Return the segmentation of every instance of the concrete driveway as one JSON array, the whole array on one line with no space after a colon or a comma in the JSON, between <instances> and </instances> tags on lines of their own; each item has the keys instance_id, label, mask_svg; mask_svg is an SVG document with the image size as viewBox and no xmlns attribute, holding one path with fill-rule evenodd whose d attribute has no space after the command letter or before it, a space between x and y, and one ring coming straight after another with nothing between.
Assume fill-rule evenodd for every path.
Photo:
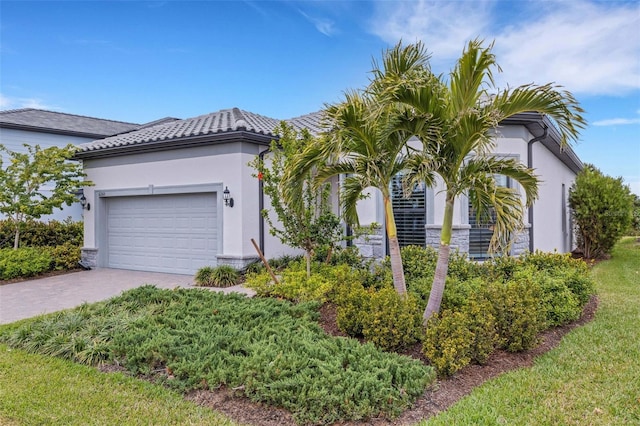
<instances>
[{"instance_id":1,"label":"concrete driveway","mask_svg":"<svg viewBox=\"0 0 640 426\"><path fill-rule=\"evenodd\" d=\"M176 287L187 288L195 288L193 284L193 276L102 268L84 271L14 283L0 286L0 324L4 324L38 315L75 307L85 302L94 302L104 300L118 295L122 292L146 284L152 284L159 288L172 289ZM234 292L253 295L252 291L241 286L237 286L215 290L227 293Z\"/></svg>"}]
</instances>

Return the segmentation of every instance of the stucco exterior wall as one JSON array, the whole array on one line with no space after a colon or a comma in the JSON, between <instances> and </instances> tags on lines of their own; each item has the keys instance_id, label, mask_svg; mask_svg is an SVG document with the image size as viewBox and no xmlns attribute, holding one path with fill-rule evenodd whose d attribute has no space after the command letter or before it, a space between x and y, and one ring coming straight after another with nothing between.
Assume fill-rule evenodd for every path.
<instances>
[{"instance_id":1,"label":"stucco exterior wall","mask_svg":"<svg viewBox=\"0 0 640 426\"><path fill-rule=\"evenodd\" d=\"M251 176L253 170L246 164L258 154L259 146L252 144L230 143L218 145L141 154L132 154L125 156L85 160L85 169L89 179L96 185L85 189L85 195L92 205L92 209L85 213L85 247L89 249L98 248L105 242L100 241L99 227L104 225L96 222L96 217L104 200L101 196L102 193L140 188L162 188L201 185L216 185L221 188L228 187L234 202L234 207L223 206L218 212L218 217L222 224L222 242L219 256L225 259L226 263L239 264L246 260L257 258L257 254L251 242L251 238L259 240L258 199L258 180Z\"/></svg>"},{"instance_id":2,"label":"stucco exterior wall","mask_svg":"<svg viewBox=\"0 0 640 426\"><path fill-rule=\"evenodd\" d=\"M533 206L533 242L535 250L569 252L573 248L570 239L570 216L567 203L568 197L568 191L575 179L575 173L571 170L547 149L539 143L534 143L533 148L533 165L541 179L539 187L539 198Z\"/></svg>"},{"instance_id":3,"label":"stucco exterior wall","mask_svg":"<svg viewBox=\"0 0 640 426\"><path fill-rule=\"evenodd\" d=\"M63 147L69 144L79 144L92 141L93 139L74 136L70 136L39 132L35 132L16 129L0 128L0 142L8 149L15 152L26 153L27 151L23 144L34 145L40 145L41 148L46 148L54 146ZM83 219L83 210L79 203L75 203L70 206L63 205L61 209L55 209L51 215L42 216L39 220L44 221L55 220L62 221L70 217L74 221L79 221ZM0 219L5 217L0 213Z\"/></svg>"}]
</instances>

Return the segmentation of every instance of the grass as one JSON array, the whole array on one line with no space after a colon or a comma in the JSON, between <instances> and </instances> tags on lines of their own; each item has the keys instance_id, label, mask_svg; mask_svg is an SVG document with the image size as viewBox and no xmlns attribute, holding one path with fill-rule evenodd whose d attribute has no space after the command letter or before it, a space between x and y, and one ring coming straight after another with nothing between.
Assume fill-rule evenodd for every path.
<instances>
[{"instance_id":1,"label":"grass","mask_svg":"<svg viewBox=\"0 0 640 426\"><path fill-rule=\"evenodd\" d=\"M597 265L593 270L601 305L594 321L568 334L559 347L538 359L533 367L509 373L486 383L441 415L418 424L425 425L493 425L506 424L529 425L617 425L640 424L640 329L637 324L640 313L640 248L633 239L627 239L616 247L611 260ZM105 375L92 368L61 359L32 354L0 345L0 424L16 425L43 424L196 424L229 425L234 424L216 413L183 400L180 394L160 386L134 379L118 373ZM33 319L0 327L0 333L12 332L27 324L33 324ZM274 336L276 347L280 340ZM315 338L305 343L308 347ZM67 327L75 320L71 317ZM166 305L175 306L170 300Z\"/></svg>"},{"instance_id":2,"label":"grass","mask_svg":"<svg viewBox=\"0 0 640 426\"><path fill-rule=\"evenodd\" d=\"M126 376L120 373L104 374L93 368L77 364L61 359L39 355L11 349L4 345L0 345L0 425L133 425L152 424L175 425L204 425L225 426L238 425L220 414L187 401L180 394L156 385Z\"/></svg>"},{"instance_id":3,"label":"grass","mask_svg":"<svg viewBox=\"0 0 640 426\"><path fill-rule=\"evenodd\" d=\"M56 356L87 364L110 361L126 367L132 374L148 376L180 391L195 389L215 389L221 386L238 389L251 400L285 408L301 423L331 423L338 420L397 415L414 401L436 377L432 368L408 357L382 352L371 344L362 345L356 340L327 336L316 322L318 303L294 304L273 299L251 299L235 294L226 295L204 290L161 290L151 286L143 286L106 301L13 324L1 330L0 341L31 352Z\"/></svg>"},{"instance_id":4,"label":"grass","mask_svg":"<svg viewBox=\"0 0 640 426\"><path fill-rule=\"evenodd\" d=\"M614 249L612 259L594 266L593 274L596 281L600 305L594 321L569 333L558 347L536 360L534 367L508 373L481 386L444 413L419 425L498 425L502 424L533 425L623 425L640 424L640 328L638 322L640 318L640 245L628 237Z\"/></svg>"}]
</instances>

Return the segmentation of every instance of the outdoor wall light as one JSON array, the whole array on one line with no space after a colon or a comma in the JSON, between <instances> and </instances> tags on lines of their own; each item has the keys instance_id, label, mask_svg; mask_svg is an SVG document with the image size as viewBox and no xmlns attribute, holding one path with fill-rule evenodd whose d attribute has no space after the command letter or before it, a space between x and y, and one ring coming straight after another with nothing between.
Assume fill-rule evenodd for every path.
<instances>
[{"instance_id":1,"label":"outdoor wall light","mask_svg":"<svg viewBox=\"0 0 640 426\"><path fill-rule=\"evenodd\" d=\"M79 201L84 211L85 208L88 212L90 209L90 203L88 203L86 198L83 192L82 193L81 197L80 195Z\"/></svg>"},{"instance_id":2,"label":"outdoor wall light","mask_svg":"<svg viewBox=\"0 0 640 426\"><path fill-rule=\"evenodd\" d=\"M225 186L225 188L223 192L223 197L225 204L225 206L231 207L231 209L234 205L234 201L233 198L230 197L230 192L228 188L228 187Z\"/></svg>"}]
</instances>

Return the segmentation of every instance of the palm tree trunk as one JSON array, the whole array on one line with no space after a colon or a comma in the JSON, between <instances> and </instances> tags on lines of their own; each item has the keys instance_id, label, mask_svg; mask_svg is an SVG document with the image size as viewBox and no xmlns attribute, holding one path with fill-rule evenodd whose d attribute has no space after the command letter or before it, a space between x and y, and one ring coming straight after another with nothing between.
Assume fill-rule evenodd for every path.
<instances>
[{"instance_id":1,"label":"palm tree trunk","mask_svg":"<svg viewBox=\"0 0 640 426\"><path fill-rule=\"evenodd\" d=\"M15 229L14 244L14 249L18 249L19 245L20 235L20 230L18 226L17 225Z\"/></svg>"},{"instance_id":2,"label":"palm tree trunk","mask_svg":"<svg viewBox=\"0 0 640 426\"><path fill-rule=\"evenodd\" d=\"M454 201L454 196L448 194L445 208L443 225L441 233L441 239L435 273L433 282L427 306L423 315L423 323L426 328L427 322L432 315L439 312L444 291L449 261L450 247Z\"/></svg>"},{"instance_id":3,"label":"palm tree trunk","mask_svg":"<svg viewBox=\"0 0 640 426\"><path fill-rule=\"evenodd\" d=\"M389 241L389 253L394 287L397 293L402 296L405 296L407 292L399 243L397 236L397 230L390 196L385 194L384 197L385 214L386 230Z\"/></svg>"}]
</instances>

